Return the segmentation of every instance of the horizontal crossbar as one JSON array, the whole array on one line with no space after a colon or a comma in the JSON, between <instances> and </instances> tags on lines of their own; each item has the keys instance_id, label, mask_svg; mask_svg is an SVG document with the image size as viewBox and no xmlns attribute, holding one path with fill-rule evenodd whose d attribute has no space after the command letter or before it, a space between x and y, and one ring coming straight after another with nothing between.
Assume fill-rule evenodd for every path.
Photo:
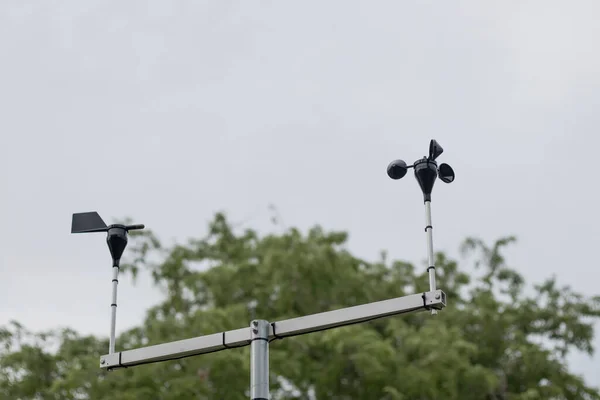
<instances>
[{"instance_id":1,"label":"horizontal crossbar","mask_svg":"<svg viewBox=\"0 0 600 400\"><path fill-rule=\"evenodd\" d=\"M420 311L428 309L443 309L446 305L446 297L444 292L440 290L411 295L315 314L290 319L271 323L269 335L269 339L289 337L358 323L404 313ZM102 356L100 360L100 367L104 369L113 369L175 359L219 351L249 345L251 340L251 332L249 327L204 336L118 352Z\"/></svg>"}]
</instances>

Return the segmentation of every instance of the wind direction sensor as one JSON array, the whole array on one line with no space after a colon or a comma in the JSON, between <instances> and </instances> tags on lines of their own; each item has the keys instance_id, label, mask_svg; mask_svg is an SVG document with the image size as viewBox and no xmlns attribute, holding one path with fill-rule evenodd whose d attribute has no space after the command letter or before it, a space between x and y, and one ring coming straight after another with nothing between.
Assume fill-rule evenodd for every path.
<instances>
[{"instance_id":1,"label":"wind direction sensor","mask_svg":"<svg viewBox=\"0 0 600 400\"><path fill-rule=\"evenodd\" d=\"M450 183L454 181L455 177L454 171L450 165L443 163L438 166L436 160L444 151L441 145L437 141L432 139L429 146L429 156L424 156L423 158L416 161L409 167L404 160L396 160L391 162L387 168L387 174L391 179L398 180L405 176L409 168L413 168L415 177L422 191L425 203L426 219L426 225L425 229L427 242L428 266L427 270L429 275L430 291L436 291L436 281L434 260L431 211L431 195L434 184L437 177L442 181L446 183ZM436 314L436 310L432 308L431 313Z\"/></svg>"},{"instance_id":2,"label":"wind direction sensor","mask_svg":"<svg viewBox=\"0 0 600 400\"><path fill-rule=\"evenodd\" d=\"M111 253L113 274L112 286L111 321L109 349L110 354L115 353L115 338L116 318L117 296L118 277L120 265L120 260L127 245L128 240L127 235L130 230L137 230L144 229L145 226L141 224L131 225L124 225L116 224L107 226L97 212L87 212L83 213L73 213L71 233L86 233L107 232L107 244Z\"/></svg>"}]
</instances>

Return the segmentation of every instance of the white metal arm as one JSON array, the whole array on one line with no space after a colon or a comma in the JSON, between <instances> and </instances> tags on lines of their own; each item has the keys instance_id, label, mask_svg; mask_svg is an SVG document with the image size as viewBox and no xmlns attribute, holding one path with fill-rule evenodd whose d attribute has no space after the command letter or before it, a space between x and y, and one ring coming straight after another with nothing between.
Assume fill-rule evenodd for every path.
<instances>
[{"instance_id":1,"label":"white metal arm","mask_svg":"<svg viewBox=\"0 0 600 400\"><path fill-rule=\"evenodd\" d=\"M434 291L411 295L320 313L274 322L270 324L268 339L282 338L314 332L404 313L433 309L438 310L446 307L446 294L440 290ZM104 355L100 360L100 367L104 369L113 369L186 357L250 345L252 338L251 328L242 328L234 330L151 346Z\"/></svg>"}]
</instances>

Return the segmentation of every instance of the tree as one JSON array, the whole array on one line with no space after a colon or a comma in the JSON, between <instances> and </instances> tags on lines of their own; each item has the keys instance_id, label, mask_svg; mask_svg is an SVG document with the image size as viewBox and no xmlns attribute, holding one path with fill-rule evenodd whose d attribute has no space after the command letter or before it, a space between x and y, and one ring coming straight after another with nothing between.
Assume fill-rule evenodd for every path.
<instances>
[{"instance_id":1,"label":"tree","mask_svg":"<svg viewBox=\"0 0 600 400\"><path fill-rule=\"evenodd\" d=\"M568 370L564 357L575 348L592 354L593 321L600 316L600 297L586 298L567 287L559 287L554 277L534 287L528 296L523 278L505 263L501 250L516 239L508 236L489 246L473 237L464 241L464 253L475 257L479 273L468 274L444 254L437 253L438 276L450 305L435 317L425 313L410 314L273 342L270 349L273 399L357 399L406 400L459 399L463 400L600 399L600 393ZM368 262L355 257L345 247L347 233L327 232L317 226L305 234L294 228L282 234L261 236L249 229L238 233L221 213L210 222L207 237L164 248L151 231L133 234L128 253L133 259L123 267L124 273L150 272L156 284L166 293L163 301L148 311L143 325L120 335L118 344L127 349L244 327L255 315L273 321L419 292L428 287L425 270L405 262L388 260L384 253L378 262ZM16 322L0 329L0 397L8 399L231 399L248 399L249 371L249 347L109 372L99 370L98 359L109 345L105 338L83 337L68 329L56 332L31 333Z\"/></svg>"}]
</instances>

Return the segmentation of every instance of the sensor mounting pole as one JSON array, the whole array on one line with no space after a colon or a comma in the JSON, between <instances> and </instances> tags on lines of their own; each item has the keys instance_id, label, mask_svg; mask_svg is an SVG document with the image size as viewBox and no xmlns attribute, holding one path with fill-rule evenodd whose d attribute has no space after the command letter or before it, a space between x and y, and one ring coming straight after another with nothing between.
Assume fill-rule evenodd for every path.
<instances>
[{"instance_id":1,"label":"sensor mounting pole","mask_svg":"<svg viewBox=\"0 0 600 400\"><path fill-rule=\"evenodd\" d=\"M425 205L426 229L425 227L427 243L428 267L427 271L429 275L430 291L436 291L436 280L434 259L433 242L431 212L431 202L426 200Z\"/></svg>"}]
</instances>

